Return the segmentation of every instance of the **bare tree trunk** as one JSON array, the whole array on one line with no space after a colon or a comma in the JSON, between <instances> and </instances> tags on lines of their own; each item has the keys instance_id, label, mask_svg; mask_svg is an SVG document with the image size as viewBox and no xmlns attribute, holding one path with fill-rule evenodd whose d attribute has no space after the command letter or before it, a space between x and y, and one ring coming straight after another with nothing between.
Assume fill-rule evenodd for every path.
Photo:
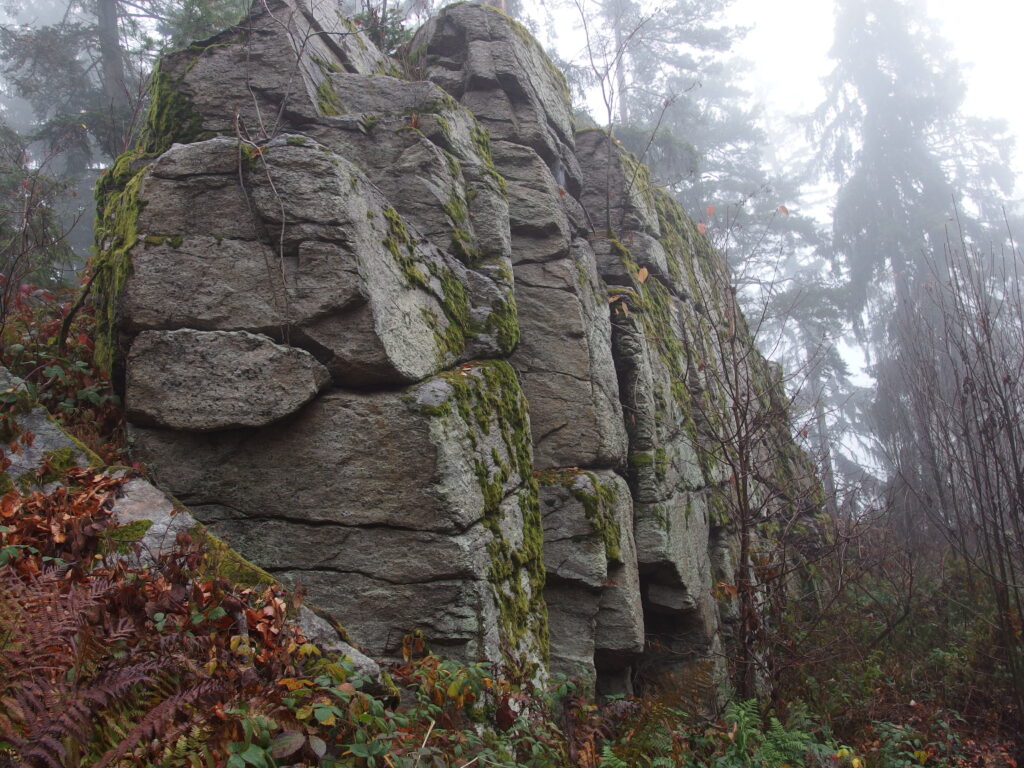
<instances>
[{"instance_id":1,"label":"bare tree trunk","mask_svg":"<svg viewBox=\"0 0 1024 768\"><path fill-rule=\"evenodd\" d=\"M838 519L838 505L832 454L829 438L829 432L823 399L824 395L824 384L820 365L814 362L821 352L809 345L806 354L808 365L808 383L813 399L813 410L815 426L815 441L820 463L821 476L825 498L826 509L833 520Z\"/></svg>"},{"instance_id":2,"label":"bare tree trunk","mask_svg":"<svg viewBox=\"0 0 1024 768\"><path fill-rule=\"evenodd\" d=\"M120 37L119 25L120 11L117 0L97 0L96 8L102 83L111 129L104 149L110 157L115 157L127 148L130 138L130 99L124 53Z\"/></svg>"}]
</instances>

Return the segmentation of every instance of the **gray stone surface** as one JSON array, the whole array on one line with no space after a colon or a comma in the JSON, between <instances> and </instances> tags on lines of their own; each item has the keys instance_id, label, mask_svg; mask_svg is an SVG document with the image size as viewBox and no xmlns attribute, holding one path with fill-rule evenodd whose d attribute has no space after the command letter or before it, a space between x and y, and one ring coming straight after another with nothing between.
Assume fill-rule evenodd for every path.
<instances>
[{"instance_id":1,"label":"gray stone surface","mask_svg":"<svg viewBox=\"0 0 1024 768\"><path fill-rule=\"evenodd\" d=\"M523 406L517 387L509 391L511 371L503 362L460 369L456 380L444 375L407 390L371 393L334 391L319 397L289 419L261 428L203 434L133 426L134 454L148 462L161 482L244 556L288 582L299 581L308 589L311 601L341 618L372 654L394 654L404 632L416 628L468 658L478 653L496 661L502 657L497 624L480 618L499 614L501 581L493 583L495 538L514 553L524 548L524 529L539 524L524 517L529 509L528 480L518 470L524 449L506 419ZM505 413L478 409L495 398L506 399ZM370 611L368 600L384 600L389 612ZM484 494L481 477L487 477L500 501ZM519 586L524 576L515 569L507 576ZM539 649L524 642L523 651L535 656Z\"/></svg>"},{"instance_id":2,"label":"gray stone surface","mask_svg":"<svg viewBox=\"0 0 1024 768\"><path fill-rule=\"evenodd\" d=\"M623 150L611 144L604 131L594 129L579 132L576 137L576 150L584 177L588 182L583 188L581 201L588 212L596 230L617 232L638 231L657 237L660 233L659 223L645 168L626 158Z\"/></svg>"},{"instance_id":3,"label":"gray stone surface","mask_svg":"<svg viewBox=\"0 0 1024 768\"><path fill-rule=\"evenodd\" d=\"M356 674L367 678L372 681L378 681L380 677L380 667L378 663L340 638L337 631L328 621L318 615L305 604L299 607L297 622L300 630L306 639L326 651L342 654L353 664Z\"/></svg>"},{"instance_id":4,"label":"gray stone surface","mask_svg":"<svg viewBox=\"0 0 1024 768\"><path fill-rule=\"evenodd\" d=\"M572 199L559 186L545 163L533 149L504 141L492 143L492 151L495 163L506 180L511 234L513 239L515 263L546 261L567 256L573 232L562 199Z\"/></svg>"},{"instance_id":5,"label":"gray stone surface","mask_svg":"<svg viewBox=\"0 0 1024 768\"><path fill-rule=\"evenodd\" d=\"M524 390L530 403L537 468L576 466L613 467L622 466L626 453L626 436L610 342L611 334L607 303L594 267L593 255L585 241L575 242L571 258L540 264L520 264L515 267L517 301L521 338L519 347L510 360L522 376Z\"/></svg>"},{"instance_id":6,"label":"gray stone surface","mask_svg":"<svg viewBox=\"0 0 1024 768\"><path fill-rule=\"evenodd\" d=\"M579 585L555 583L545 588L545 599L548 605L551 639L550 668L552 672L577 680L583 687L584 692L592 691L596 680L596 671L594 662L595 650L595 622L599 607L600 596L597 590L582 589Z\"/></svg>"},{"instance_id":7,"label":"gray stone surface","mask_svg":"<svg viewBox=\"0 0 1024 768\"><path fill-rule=\"evenodd\" d=\"M473 116L436 85L426 82L411 83L389 77L340 74L331 76L331 82L345 110L359 113L358 129L341 130L330 124L307 129L307 133L344 156L352 159L420 233L440 248L450 252L471 267L490 260L507 262L510 256L507 203L500 184L490 170L486 138Z\"/></svg>"},{"instance_id":8,"label":"gray stone surface","mask_svg":"<svg viewBox=\"0 0 1024 768\"><path fill-rule=\"evenodd\" d=\"M332 102L324 99L322 83L334 72L373 74L392 72L392 65L352 23L339 14L336 4L323 0L271 0L254 6L247 23L228 30L198 46L193 46L164 58L161 71L177 82L177 89L187 98L199 116L201 131L234 135L239 131L249 139L258 140L277 134L284 125L307 122L339 112Z\"/></svg>"},{"instance_id":9,"label":"gray stone surface","mask_svg":"<svg viewBox=\"0 0 1024 768\"><path fill-rule=\"evenodd\" d=\"M596 496L593 478L585 474L572 472L550 484L543 480L540 500L544 523L544 556L549 585L562 580L598 590L603 586L608 576L608 555L602 535L588 515L583 501L573 491L590 499L595 506L601 503Z\"/></svg>"},{"instance_id":10,"label":"gray stone surface","mask_svg":"<svg viewBox=\"0 0 1024 768\"><path fill-rule=\"evenodd\" d=\"M126 402L128 416L135 424L159 426L182 430L205 431L264 426L297 411L314 397L331 380L327 371L309 352L277 344L267 337L244 332L202 331L185 329L173 331L146 331L136 336L129 353Z\"/></svg>"},{"instance_id":11,"label":"gray stone surface","mask_svg":"<svg viewBox=\"0 0 1024 768\"><path fill-rule=\"evenodd\" d=\"M9 446L0 445L3 450L3 455L10 463L4 470L11 481L18 485L26 483L33 485L30 479L36 471L46 466L51 456L56 453L70 455L78 466L86 467L96 463L97 457L86 452L81 444L69 437L41 406L34 406L14 416L14 424L18 432L16 439L16 451ZM0 392L27 398L25 383L21 378L14 376L4 367L0 365Z\"/></svg>"},{"instance_id":12,"label":"gray stone surface","mask_svg":"<svg viewBox=\"0 0 1024 768\"><path fill-rule=\"evenodd\" d=\"M544 552L548 578L545 594L550 614L552 670L581 680L591 688L597 674L595 659L606 669L621 669L636 660L644 650L644 624L638 566L633 538L633 506L628 485L621 477L611 471L591 472L564 469L541 473L541 510L544 517Z\"/></svg>"},{"instance_id":13,"label":"gray stone surface","mask_svg":"<svg viewBox=\"0 0 1024 768\"><path fill-rule=\"evenodd\" d=\"M608 577L603 585L595 627L595 644L597 659L604 668L622 668L638 658L644 650L645 630L637 551L634 539L634 505L625 479L611 472L602 472L597 474L604 487L612 489L615 495L613 514L619 528L619 558L608 563Z\"/></svg>"},{"instance_id":14,"label":"gray stone surface","mask_svg":"<svg viewBox=\"0 0 1024 768\"><path fill-rule=\"evenodd\" d=\"M565 78L551 63L538 44L520 25L490 6L466 3L449 6L426 23L417 33L409 49L420 55L415 64L422 67L425 76L445 89L472 111L496 140L507 140L533 148L548 162L569 165L569 172L578 180L578 172L572 174L573 121Z\"/></svg>"},{"instance_id":15,"label":"gray stone surface","mask_svg":"<svg viewBox=\"0 0 1024 768\"><path fill-rule=\"evenodd\" d=\"M672 275L668 265L668 258L663 247L657 239L643 232L631 231L622 231L617 233L614 241L604 236L596 236L590 241L596 255L598 272L608 285L621 286L630 286L634 282L630 270L624 265L624 255L639 267L644 268L667 284L675 286L677 282Z\"/></svg>"},{"instance_id":16,"label":"gray stone surface","mask_svg":"<svg viewBox=\"0 0 1024 768\"><path fill-rule=\"evenodd\" d=\"M265 146L261 157L262 171L249 171L245 191L255 218L280 233L267 243L187 233L173 240L165 234L174 227L156 215L140 218L140 242L133 254L133 271L120 301L124 328L131 330L192 328L202 330L244 330L268 334L307 349L326 366L338 384L361 385L418 381L457 361L500 354L502 342L488 330L491 316L506 297L506 289L467 270L462 264L421 239L355 166L310 139L283 137ZM213 168L225 167L238 150L229 140L215 139L174 149L179 169L197 161L187 157L190 150ZM157 198L148 198L148 178L139 194L147 209L162 207L166 192L157 185ZM200 178L205 186L213 176L186 177L186 184ZM237 183L230 174L219 177L224 183Z\"/></svg>"}]
</instances>

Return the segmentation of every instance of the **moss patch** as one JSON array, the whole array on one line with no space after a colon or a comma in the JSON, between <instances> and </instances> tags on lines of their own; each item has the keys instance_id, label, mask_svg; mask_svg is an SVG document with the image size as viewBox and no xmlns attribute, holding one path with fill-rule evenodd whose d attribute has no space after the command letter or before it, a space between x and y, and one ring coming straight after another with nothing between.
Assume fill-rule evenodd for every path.
<instances>
[{"instance_id":1,"label":"moss patch","mask_svg":"<svg viewBox=\"0 0 1024 768\"><path fill-rule=\"evenodd\" d=\"M452 394L443 405L429 409L430 415L444 418L456 413L468 427L467 438L473 449L479 449L478 434L489 435L493 429L499 430L505 456L496 451L475 457L475 471L483 499L482 522L492 537L488 545L490 563L488 574L498 610L503 649L508 664L520 669L524 658L518 653L531 646L546 659L549 652L547 610L543 595L546 578L543 561L543 531L536 480L532 472L532 441L529 428L527 405L514 370L505 361L488 361L441 375L451 388ZM522 543L516 547L506 538L502 528L504 517L505 485L514 473L520 478L518 511L522 524Z\"/></svg>"},{"instance_id":2,"label":"moss patch","mask_svg":"<svg viewBox=\"0 0 1024 768\"><path fill-rule=\"evenodd\" d=\"M614 486L601 483L599 477L593 473L581 470L565 469L556 469L537 472L538 483L543 486L558 485L565 487L582 506L586 517L595 533L604 545L606 556L609 560L622 563L621 540L621 527L615 515L617 496Z\"/></svg>"},{"instance_id":3,"label":"moss patch","mask_svg":"<svg viewBox=\"0 0 1024 768\"><path fill-rule=\"evenodd\" d=\"M493 180L503 195L507 194L507 184L505 179L498 171L494 163L490 147L489 135L486 129L479 125L475 118L473 118L470 133L470 138L483 165L485 171Z\"/></svg>"},{"instance_id":4,"label":"moss patch","mask_svg":"<svg viewBox=\"0 0 1024 768\"><path fill-rule=\"evenodd\" d=\"M503 354L508 355L514 351L520 339L520 329L518 323L517 308L514 297L510 292L506 301L492 301L492 311L484 324L483 331L488 334L494 335Z\"/></svg>"},{"instance_id":5,"label":"moss patch","mask_svg":"<svg viewBox=\"0 0 1024 768\"><path fill-rule=\"evenodd\" d=\"M132 550L132 545L142 539L153 524L151 520L138 520L130 523L105 530L101 534L100 553L107 553L128 554Z\"/></svg>"},{"instance_id":6,"label":"moss patch","mask_svg":"<svg viewBox=\"0 0 1024 768\"><path fill-rule=\"evenodd\" d=\"M339 98L331 85L329 78L325 76L318 84L316 90L316 98L317 106L321 114L325 116L338 116L342 114L343 110L343 106Z\"/></svg>"},{"instance_id":7,"label":"moss patch","mask_svg":"<svg viewBox=\"0 0 1024 768\"><path fill-rule=\"evenodd\" d=\"M145 236L142 241L147 245L162 245L166 244L173 248L179 248L183 242L183 235L159 235L151 234Z\"/></svg>"},{"instance_id":8,"label":"moss patch","mask_svg":"<svg viewBox=\"0 0 1024 768\"><path fill-rule=\"evenodd\" d=\"M132 272L130 252L138 241L138 220L142 207L138 196L145 170L132 174L134 157L130 153L121 156L110 171L99 179L96 190L98 213L95 229L97 251L92 261L93 297L96 320L94 359L97 365L108 373L112 370L116 354L117 300Z\"/></svg>"},{"instance_id":9,"label":"moss patch","mask_svg":"<svg viewBox=\"0 0 1024 768\"><path fill-rule=\"evenodd\" d=\"M198 524L189 531L194 541L199 542L205 551L199 570L204 578L222 578L235 585L246 587L270 586L278 583L276 579L264 570L248 561L211 533L202 524Z\"/></svg>"},{"instance_id":10,"label":"moss patch","mask_svg":"<svg viewBox=\"0 0 1024 768\"><path fill-rule=\"evenodd\" d=\"M174 143L189 143L214 135L202 130L202 117L189 97L184 93L182 77L175 77L166 71L159 61L151 76L149 91L150 103L139 147L144 154L153 157L166 151Z\"/></svg>"}]
</instances>

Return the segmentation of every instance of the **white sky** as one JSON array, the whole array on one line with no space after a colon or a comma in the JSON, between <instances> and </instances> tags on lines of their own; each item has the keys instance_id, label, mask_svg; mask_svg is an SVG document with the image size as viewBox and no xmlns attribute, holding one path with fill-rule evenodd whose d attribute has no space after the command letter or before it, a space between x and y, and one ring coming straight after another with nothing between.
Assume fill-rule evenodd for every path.
<instances>
[{"instance_id":1,"label":"white sky","mask_svg":"<svg viewBox=\"0 0 1024 768\"><path fill-rule=\"evenodd\" d=\"M832 68L827 56L833 33L833 4L825 0L788 0L784 2L766 2L762 0L735 0L730 12L730 20L753 28L736 49L737 54L755 63L756 70L751 73L750 88L771 114L797 114L811 111L820 101L823 94L819 80ZM1018 45L1024 24L1024 5L1009 0L926 0L928 15L939 23L943 36L951 45L951 53L961 64L968 86L964 111L972 116L1005 118L1016 137L1017 149L1014 162L1018 177L1024 176L1024 102L1017 82L1020 69Z\"/></svg>"}]
</instances>

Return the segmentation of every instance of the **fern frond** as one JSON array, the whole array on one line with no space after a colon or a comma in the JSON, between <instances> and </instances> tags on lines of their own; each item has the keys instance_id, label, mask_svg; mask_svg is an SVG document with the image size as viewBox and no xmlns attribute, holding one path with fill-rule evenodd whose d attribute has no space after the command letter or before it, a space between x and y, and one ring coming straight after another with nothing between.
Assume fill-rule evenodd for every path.
<instances>
[{"instance_id":1,"label":"fern frond","mask_svg":"<svg viewBox=\"0 0 1024 768\"><path fill-rule=\"evenodd\" d=\"M94 768L104 768L120 759L142 739L152 739L162 736L174 716L185 707L208 698L213 699L221 697L225 693L224 682L208 678L199 682L171 697L166 699L149 711L140 723L136 725L120 743L101 757Z\"/></svg>"},{"instance_id":2,"label":"fern frond","mask_svg":"<svg viewBox=\"0 0 1024 768\"><path fill-rule=\"evenodd\" d=\"M607 744L602 748L600 768L630 768L630 764L617 756Z\"/></svg>"}]
</instances>

